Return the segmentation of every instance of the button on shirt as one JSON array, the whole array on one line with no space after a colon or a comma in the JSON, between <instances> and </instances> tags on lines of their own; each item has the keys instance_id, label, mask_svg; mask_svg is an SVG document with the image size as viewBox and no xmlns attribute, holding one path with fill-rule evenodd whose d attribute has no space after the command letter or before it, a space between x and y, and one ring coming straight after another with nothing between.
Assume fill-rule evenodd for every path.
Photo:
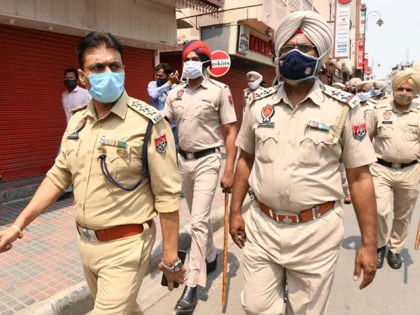
<instances>
[{"instance_id":1,"label":"button on shirt","mask_svg":"<svg viewBox=\"0 0 420 315\"><path fill-rule=\"evenodd\" d=\"M165 106L164 113L170 121L176 121L178 131L180 148L185 151L190 152L195 152L210 148L218 147L224 144L222 133L221 134L220 125L236 122L236 116L230 89L225 85L219 82L205 78L199 86L192 90L187 83L178 85L170 91Z\"/></svg>"},{"instance_id":2,"label":"button on shirt","mask_svg":"<svg viewBox=\"0 0 420 315\"><path fill-rule=\"evenodd\" d=\"M79 87L81 86L77 86L70 92L66 89L62 94L62 102L67 122L69 121L71 115L71 111L82 105L83 105L91 100L92 98L88 91L86 89Z\"/></svg>"},{"instance_id":3,"label":"button on shirt","mask_svg":"<svg viewBox=\"0 0 420 315\"><path fill-rule=\"evenodd\" d=\"M148 146L148 164L150 177L146 178L139 187L132 191L128 192L113 185L103 174L101 170L99 156L104 152L98 149L106 150L106 163L113 178L123 186L128 187L135 183L141 176L142 167L141 158L141 151L148 122L148 118L140 114L126 104L135 101L124 92L120 98L105 117L98 119L92 101L86 107L76 111L70 120L62 140L62 149L53 167L48 171L47 175L59 188L64 188L73 183L75 200L74 208L76 220L82 226L93 229L101 229L118 225L143 223L156 216L157 212L172 212L179 209L179 196L181 185L180 177L175 158L175 145L171 129L168 123L163 119L154 124ZM155 145L156 139L161 139L164 134L168 143L168 147L164 153L159 153ZM126 142L127 148L110 145L101 145L101 138ZM87 124L80 130L78 139L68 139L68 135L78 128L82 123L84 118Z\"/></svg>"},{"instance_id":4,"label":"button on shirt","mask_svg":"<svg viewBox=\"0 0 420 315\"><path fill-rule=\"evenodd\" d=\"M249 179L250 186L260 201L273 209L291 212L298 212L318 204L341 199L343 194L339 169L342 160L346 168L353 168L373 163L376 159L371 142L367 136L358 141L353 135L353 126L362 126L365 122L362 109L358 106L350 110L339 141L336 145L332 145L334 131L344 106L349 106L321 92L323 85L317 80L305 99L294 108L289 101L283 84L279 85L277 93L256 101L247 109L236 143L239 148L255 156L254 164ZM274 110L268 122L263 122L263 109L267 114L267 104ZM311 121L319 123L319 128L308 126Z\"/></svg>"},{"instance_id":5,"label":"button on shirt","mask_svg":"<svg viewBox=\"0 0 420 315\"><path fill-rule=\"evenodd\" d=\"M382 103L373 111L368 123L369 136L373 139L374 147L377 157L389 162L398 163L406 163L420 159L420 105L412 102L404 112L399 112L395 107L393 100L386 103Z\"/></svg>"}]
</instances>

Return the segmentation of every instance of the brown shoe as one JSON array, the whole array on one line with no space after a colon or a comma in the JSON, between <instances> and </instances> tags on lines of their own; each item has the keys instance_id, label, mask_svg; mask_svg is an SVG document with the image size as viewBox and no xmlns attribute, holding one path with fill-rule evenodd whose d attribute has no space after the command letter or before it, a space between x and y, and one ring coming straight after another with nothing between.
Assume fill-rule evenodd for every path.
<instances>
[{"instance_id":1,"label":"brown shoe","mask_svg":"<svg viewBox=\"0 0 420 315\"><path fill-rule=\"evenodd\" d=\"M351 196L352 195L349 194L345 195L344 200L344 204L350 204L352 203Z\"/></svg>"}]
</instances>

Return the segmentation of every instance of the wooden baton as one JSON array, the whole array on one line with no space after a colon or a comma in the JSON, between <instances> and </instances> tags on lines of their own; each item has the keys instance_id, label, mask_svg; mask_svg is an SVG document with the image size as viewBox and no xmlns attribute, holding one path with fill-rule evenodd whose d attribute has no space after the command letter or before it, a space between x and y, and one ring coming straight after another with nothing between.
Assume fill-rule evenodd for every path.
<instances>
[{"instance_id":1,"label":"wooden baton","mask_svg":"<svg viewBox=\"0 0 420 315\"><path fill-rule=\"evenodd\" d=\"M420 241L420 219L419 222L418 226L416 239L414 249L417 250L419 249Z\"/></svg>"},{"instance_id":2,"label":"wooden baton","mask_svg":"<svg viewBox=\"0 0 420 315\"><path fill-rule=\"evenodd\" d=\"M227 282L227 277L228 247L228 211L229 197L229 193L225 191L225 201L224 222L224 236L223 257L223 272L222 293L222 307L225 307L226 305L227 294L226 290Z\"/></svg>"}]
</instances>

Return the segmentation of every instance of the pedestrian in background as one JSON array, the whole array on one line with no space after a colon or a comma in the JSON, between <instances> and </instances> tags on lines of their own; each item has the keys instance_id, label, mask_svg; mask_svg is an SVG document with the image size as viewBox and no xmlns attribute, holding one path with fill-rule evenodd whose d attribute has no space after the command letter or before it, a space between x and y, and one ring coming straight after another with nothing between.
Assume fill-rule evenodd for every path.
<instances>
[{"instance_id":1,"label":"pedestrian in background","mask_svg":"<svg viewBox=\"0 0 420 315\"><path fill-rule=\"evenodd\" d=\"M378 209L377 222L377 237L378 241L377 260L377 268L382 268L385 256L391 268L399 269L402 264L400 253L403 249L407 240L408 230L412 214L418 195L418 185L420 181L420 166L418 162L420 158L420 105L413 102L413 97L420 92L420 74L411 70L404 70L396 74L392 82L393 99L386 102L379 103L369 119L368 124L369 135L373 142L378 162L372 164L371 169L374 181ZM387 220L389 213L394 214L389 238Z\"/></svg>"},{"instance_id":2,"label":"pedestrian in background","mask_svg":"<svg viewBox=\"0 0 420 315\"><path fill-rule=\"evenodd\" d=\"M214 245L210 219L211 206L217 185L222 158L220 148L224 144L221 128L225 130L226 163L220 183L224 192L229 192L232 186L236 152L235 141L237 133L235 110L231 93L228 86L209 78L205 73L210 65L211 53L209 48L203 41L193 40L185 44L182 53L183 68L182 79L186 80L169 92L164 111L170 121L176 121L178 127L179 141L178 163L182 178L182 187L191 216L191 247L188 266L189 272L182 295L175 306L175 314L189 314L193 312L197 303L197 286L206 287L206 274L215 270L217 261L217 251Z\"/></svg>"},{"instance_id":3,"label":"pedestrian in background","mask_svg":"<svg viewBox=\"0 0 420 315\"><path fill-rule=\"evenodd\" d=\"M64 71L64 85L66 86L66 90L62 94L62 103L63 107L66 117L67 124L71 115L71 111L83 105L91 100L92 98L88 91L78 85L79 81L77 70L74 68L69 68Z\"/></svg>"},{"instance_id":4,"label":"pedestrian in background","mask_svg":"<svg viewBox=\"0 0 420 315\"><path fill-rule=\"evenodd\" d=\"M341 242L344 236L341 180L338 166L343 162L346 169L357 219L360 227L362 243L356 254L353 280L357 280L363 272L363 279L360 290L370 284L374 277L376 269L376 206L372 180L368 165L376 160L372 145L366 135L365 123L358 99L350 94L322 84L315 76L327 59L332 48L333 39L329 25L318 13L298 11L287 15L281 22L274 36L277 72L283 79L274 92L254 101L245 115L236 143L241 152L236 166L230 213L230 233L235 243L243 249L244 287L242 294L242 303L247 314L283 314L284 282L287 278L288 296L285 314L326 314L329 297ZM250 186L255 195L244 222L241 212L242 203Z\"/></svg>"},{"instance_id":5,"label":"pedestrian in background","mask_svg":"<svg viewBox=\"0 0 420 315\"><path fill-rule=\"evenodd\" d=\"M371 94L373 85L371 81L360 81L356 86L356 96L358 96L360 100L360 106L362 107L365 119L368 115L370 115L377 103L377 102L371 99Z\"/></svg>"},{"instance_id":6,"label":"pedestrian in background","mask_svg":"<svg viewBox=\"0 0 420 315\"><path fill-rule=\"evenodd\" d=\"M125 81L122 45L110 33L92 32L81 40L77 47L77 51L80 67L78 71L80 79L93 97L92 101L77 109L71 117L62 140L62 150L32 199L12 225L0 233L0 252L9 251L18 237L23 237L23 231L33 220L50 206L70 183L74 184L74 201L75 224L79 233L78 244L86 280L94 300L93 315L116 314L143 314L137 300L140 285L147 270L156 232L153 218L159 213L163 237L163 254L160 266L168 280L168 289L172 290L174 281L183 284L185 269L177 255L178 244L180 175L177 169L174 140L169 125L159 112L145 103L128 96L124 88Z\"/></svg>"},{"instance_id":7,"label":"pedestrian in background","mask_svg":"<svg viewBox=\"0 0 420 315\"><path fill-rule=\"evenodd\" d=\"M179 84L178 71L173 72L169 64L167 63L159 63L155 68L155 76L156 80L149 82L148 87L148 93L150 97L151 105L160 111L163 111L167 97L169 91L177 84ZM171 125L176 144L176 148L178 151L179 143L176 122L172 122Z\"/></svg>"}]
</instances>

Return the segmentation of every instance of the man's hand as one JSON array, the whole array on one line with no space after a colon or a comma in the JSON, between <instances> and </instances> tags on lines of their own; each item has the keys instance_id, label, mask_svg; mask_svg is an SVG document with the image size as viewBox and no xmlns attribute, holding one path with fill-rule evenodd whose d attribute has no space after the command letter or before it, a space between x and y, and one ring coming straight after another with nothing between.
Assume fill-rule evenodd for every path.
<instances>
[{"instance_id":1,"label":"man's hand","mask_svg":"<svg viewBox=\"0 0 420 315\"><path fill-rule=\"evenodd\" d=\"M168 282L168 290L171 291L173 290L174 286L174 282L176 282L180 284L183 284L186 271L184 264L181 269L177 272L173 272L166 270L163 266L162 262L159 263L159 268L164 274Z\"/></svg>"},{"instance_id":2,"label":"man's hand","mask_svg":"<svg viewBox=\"0 0 420 315\"><path fill-rule=\"evenodd\" d=\"M225 170L225 171L221 179L220 184L224 193L226 192L230 193L232 188L234 175L233 171L229 171L231 172Z\"/></svg>"},{"instance_id":3,"label":"man's hand","mask_svg":"<svg viewBox=\"0 0 420 315\"><path fill-rule=\"evenodd\" d=\"M231 212L230 219L230 234L233 240L238 247L242 249L244 247L246 238L245 229L245 223L241 214L236 215L232 215L232 213Z\"/></svg>"},{"instance_id":4,"label":"man's hand","mask_svg":"<svg viewBox=\"0 0 420 315\"><path fill-rule=\"evenodd\" d=\"M373 280L375 276L377 267L377 249L374 247L367 247L362 244L356 255L355 262L355 266L353 280L356 281L358 280L363 269L363 280L359 287L361 289L367 287Z\"/></svg>"},{"instance_id":5,"label":"man's hand","mask_svg":"<svg viewBox=\"0 0 420 315\"><path fill-rule=\"evenodd\" d=\"M172 72L169 76L169 80L170 80L172 84L179 84L180 80L179 82L178 75L178 71L174 71L176 72Z\"/></svg>"},{"instance_id":6,"label":"man's hand","mask_svg":"<svg viewBox=\"0 0 420 315\"><path fill-rule=\"evenodd\" d=\"M8 251L13 247L13 243L18 237L18 232L14 229L10 227L8 227L8 228L0 232L0 253Z\"/></svg>"}]
</instances>

